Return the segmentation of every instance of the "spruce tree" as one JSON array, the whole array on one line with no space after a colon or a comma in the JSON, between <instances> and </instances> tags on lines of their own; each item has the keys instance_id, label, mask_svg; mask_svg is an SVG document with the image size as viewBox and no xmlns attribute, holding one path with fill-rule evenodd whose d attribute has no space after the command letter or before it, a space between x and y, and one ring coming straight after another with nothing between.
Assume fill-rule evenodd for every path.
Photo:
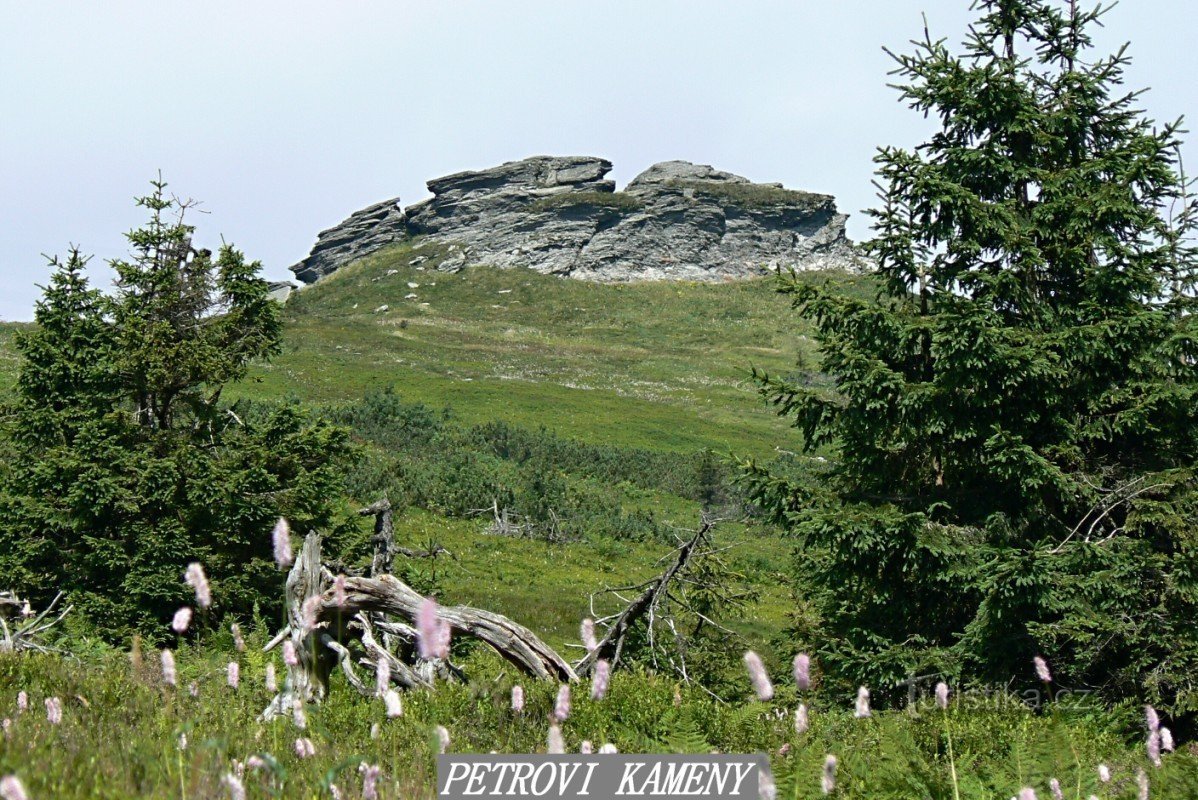
<instances>
[{"instance_id":1,"label":"spruce tree","mask_svg":"<svg viewBox=\"0 0 1198 800\"><path fill-rule=\"evenodd\" d=\"M23 594L43 601L61 589L107 636L120 637L136 630L160 637L172 612L189 598L181 574L190 561L202 561L216 586L214 614L248 614L256 603L268 610L281 600L280 577L270 560L269 528L280 514L302 527L329 525L337 516L341 463L349 453L346 433L292 406L268 407L229 403L222 392L245 375L252 362L268 358L280 349L280 310L258 273L260 266L226 244L216 256L192 246L193 228L183 220L189 205L167 196L161 180L139 204L150 212L148 224L128 234L132 257L112 263L118 278L110 296L91 288L84 274L85 259L74 249L65 263L52 259L52 277L37 307L35 325L16 340L21 362L16 396L4 417L14 454L0 486L0 576Z\"/></svg>"},{"instance_id":2,"label":"spruce tree","mask_svg":"<svg viewBox=\"0 0 1198 800\"><path fill-rule=\"evenodd\" d=\"M941 673L968 679L1033 685L1032 656L1046 656L1063 686L1098 688L1114 697L1140 695L1177 708L1198 708L1190 677L1198 663L1195 496L1192 472L1198 450L1196 389L1194 212L1179 158L1179 123L1156 125L1139 107L1140 93L1122 89L1127 50L1097 58L1089 35L1103 12L1042 0L982 0L960 55L926 34L910 55L894 55L901 97L940 128L917 148L881 147L876 158L880 208L870 211L875 237L865 247L877 266L878 298L871 303L789 276L781 287L817 329L823 369L835 382L831 393L759 373L760 388L802 432L806 449L831 448L836 463L823 487L797 486L751 464L746 475L759 501L794 530L802 544L797 562L823 620L821 650L833 678L892 687L912 674Z\"/></svg>"}]
</instances>

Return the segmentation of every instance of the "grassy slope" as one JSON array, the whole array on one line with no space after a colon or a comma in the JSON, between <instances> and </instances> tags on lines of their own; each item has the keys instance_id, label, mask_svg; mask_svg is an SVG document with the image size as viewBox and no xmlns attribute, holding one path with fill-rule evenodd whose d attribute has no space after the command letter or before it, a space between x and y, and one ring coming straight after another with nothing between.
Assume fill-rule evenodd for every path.
<instances>
[{"instance_id":1,"label":"grassy slope","mask_svg":"<svg viewBox=\"0 0 1198 800\"><path fill-rule=\"evenodd\" d=\"M464 422L479 422L499 418L527 427L546 426L562 434L600 443L679 450L725 449L761 454L794 436L760 401L746 380L752 363L774 371L791 369L797 354L812 354L803 326L768 279L721 284L660 283L599 285L517 270L471 268L454 275L432 271L442 253L437 248L400 246L377 254L293 296L289 303L286 353L255 373L241 391L250 397L293 395L320 401L355 398L374 385L393 384L405 398L440 407L449 404ZM412 268L410 259L429 255L429 261Z\"/></svg>"},{"instance_id":2,"label":"grassy slope","mask_svg":"<svg viewBox=\"0 0 1198 800\"><path fill-rule=\"evenodd\" d=\"M18 358L13 341L15 333L25 325L18 323L0 323L0 396L11 390L15 383L17 374Z\"/></svg>"},{"instance_id":3,"label":"grassy slope","mask_svg":"<svg viewBox=\"0 0 1198 800\"><path fill-rule=\"evenodd\" d=\"M400 245L359 262L294 295L287 306L286 353L260 369L239 391L250 397L296 396L317 402L355 399L371 388L392 384L406 400L452 407L460 422L475 423L498 419L529 428L544 426L561 435L609 445L690 451L706 448L765 456L778 445L792 446L795 434L762 403L747 380L752 363L776 372L790 370L797 356L813 361L805 326L768 279L723 284L653 283L603 286L520 270L468 269L454 275L435 271L445 253L440 247ZM531 624L557 645L576 640L578 619L586 612L587 592L649 577L668 545L583 542L549 548L540 543L484 538L481 520L449 520L422 512L410 512L398 521L401 540L418 543L435 537L459 557L444 564L441 580L450 598L495 609ZM793 604L780 575L787 571L789 544L727 524L719 530L720 543L731 545L763 599L737 628L757 644L782 630ZM698 504L663 495L648 503L666 520L680 527L694 526ZM814 280L847 280L841 276L810 276Z\"/></svg>"}]
</instances>

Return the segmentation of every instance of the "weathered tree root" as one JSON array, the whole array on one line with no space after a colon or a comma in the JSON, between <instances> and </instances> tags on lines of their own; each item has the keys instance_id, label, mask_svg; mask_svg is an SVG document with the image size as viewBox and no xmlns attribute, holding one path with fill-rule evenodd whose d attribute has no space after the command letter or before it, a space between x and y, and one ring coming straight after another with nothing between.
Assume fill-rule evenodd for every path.
<instances>
[{"instance_id":1,"label":"weathered tree root","mask_svg":"<svg viewBox=\"0 0 1198 800\"><path fill-rule=\"evenodd\" d=\"M370 577L346 577L344 602L340 605L321 562L319 534L310 532L287 578L288 626L265 647L267 651L290 639L299 661L289 666L284 689L263 712L264 720L291 713L295 703L319 703L327 696L328 678L338 664L351 684L364 694L374 694L354 671L353 658L345 640L359 638L367 653L358 659L358 665L376 671L379 659L387 660L391 681L407 688L431 686L436 675L459 677L461 673L449 662L418 660L413 667L404 657L414 657L415 630L408 624L379 618L389 614L414 625L425 598L397 577L387 574ZM529 629L500 614L465 606L439 607L438 618L450 625L454 634L473 637L486 643L521 671L534 678L573 682L578 677L568 662ZM381 631L388 647L379 643L374 629ZM394 552L385 541L379 541L380 550Z\"/></svg>"}]
</instances>

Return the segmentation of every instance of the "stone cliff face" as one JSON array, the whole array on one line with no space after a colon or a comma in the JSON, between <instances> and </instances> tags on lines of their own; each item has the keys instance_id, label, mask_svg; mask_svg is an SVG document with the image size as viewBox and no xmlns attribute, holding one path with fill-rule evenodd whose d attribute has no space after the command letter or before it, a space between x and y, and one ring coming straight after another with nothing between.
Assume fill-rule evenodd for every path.
<instances>
[{"instance_id":1,"label":"stone cliff face","mask_svg":"<svg viewBox=\"0 0 1198 800\"><path fill-rule=\"evenodd\" d=\"M777 184L756 184L732 174L678 160L653 165L617 193L614 182L605 178L612 163L595 157L540 157L509 163L486 170L453 174L427 182L433 197L401 211L397 198L365 208L335 227L321 233L310 255L290 270L308 284L384 246L418 236L427 241L456 245L454 257L441 263L441 269L456 269L467 264L518 267L595 281L678 280L722 280L754 276L778 268L859 270L865 264L845 236L846 215L838 214L832 196L788 190Z\"/></svg>"}]
</instances>

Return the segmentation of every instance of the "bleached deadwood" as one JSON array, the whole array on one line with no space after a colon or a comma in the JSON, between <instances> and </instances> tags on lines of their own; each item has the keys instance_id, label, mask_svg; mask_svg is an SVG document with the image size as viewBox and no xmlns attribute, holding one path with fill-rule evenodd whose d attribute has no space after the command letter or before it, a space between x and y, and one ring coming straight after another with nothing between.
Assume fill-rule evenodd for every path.
<instances>
[{"instance_id":1,"label":"bleached deadwood","mask_svg":"<svg viewBox=\"0 0 1198 800\"><path fill-rule=\"evenodd\" d=\"M44 610L35 613L28 602L22 600L13 592L0 593L0 652L10 652L29 651L45 653L58 651L40 641L41 637L58 623L72 610L73 606L68 605L55 616L50 617L56 605L62 597L62 592L58 593Z\"/></svg>"},{"instance_id":2,"label":"bleached deadwood","mask_svg":"<svg viewBox=\"0 0 1198 800\"><path fill-rule=\"evenodd\" d=\"M529 629L502 615L480 609L460 605L438 607L438 617L451 626L454 635L466 635L484 642L527 675L537 678L571 681L577 678L572 666ZM391 575L382 575L374 578L352 577L346 579L347 601L345 607L338 607L331 591L323 594L319 620L332 619L336 613L353 614L363 611L391 614L414 623L425 598L405 583Z\"/></svg>"},{"instance_id":3,"label":"bleached deadwood","mask_svg":"<svg viewBox=\"0 0 1198 800\"><path fill-rule=\"evenodd\" d=\"M343 645L327 634L322 634L321 639L322 645L337 654L339 664L349 684L363 696L373 696L373 691L358 676L353 665L353 654Z\"/></svg>"},{"instance_id":4,"label":"bleached deadwood","mask_svg":"<svg viewBox=\"0 0 1198 800\"><path fill-rule=\"evenodd\" d=\"M671 584L683 575L696 552L709 544L710 533L715 524L713 519L704 517L697 531L677 548L674 560L659 576L641 584L607 589L603 592L620 598L622 592L641 590L640 594L626 604L619 613L595 620L597 624L606 626L607 630L594 649L588 652L575 666L576 673L581 676L589 675L599 659L606 660L614 670L622 655L627 635L640 620L645 619L652 645L655 617L659 608L668 595ZM676 633L671 620L667 620L667 625ZM685 678L685 666L681 670Z\"/></svg>"},{"instance_id":5,"label":"bleached deadwood","mask_svg":"<svg viewBox=\"0 0 1198 800\"><path fill-rule=\"evenodd\" d=\"M323 581L319 535L313 531L308 534L286 580L287 636L277 640L290 640L297 656L297 664L288 664L283 691L274 698L263 714L264 719L269 720L277 716L291 714L296 704L320 703L327 694L329 676L338 659L336 654L320 642L321 626L308 627L305 623L304 605L310 598L321 596Z\"/></svg>"},{"instance_id":6,"label":"bleached deadwood","mask_svg":"<svg viewBox=\"0 0 1198 800\"><path fill-rule=\"evenodd\" d=\"M355 657L342 637L357 636L366 653L356 657L357 665L375 672L381 659L387 662L391 681L407 688L431 686L436 677L465 677L448 660L420 660L416 654L416 632L413 626L425 598L405 583L391 575L372 577L353 576L345 578L346 601L341 605L320 562L320 537L313 532L308 535L287 579L288 624L264 649L269 650L290 639L299 657L297 664L288 666L285 687L262 714L264 720L291 713L295 703L319 702L326 698L329 674L338 664L352 685L364 694L374 694L355 672ZM568 682L578 677L569 664L533 632L502 615L466 606L439 607L438 616L454 633L480 639L529 676ZM384 643L380 644L375 630L383 633ZM385 619L390 614L404 621Z\"/></svg>"},{"instance_id":7,"label":"bleached deadwood","mask_svg":"<svg viewBox=\"0 0 1198 800\"><path fill-rule=\"evenodd\" d=\"M361 631L361 638L366 654L361 663L377 672L379 661L385 661L388 666L392 682L397 683L407 689L432 686L434 674L428 670L421 670L419 662L413 667L393 649L379 644L374 634L374 625L371 619L372 615L361 611L355 616L354 627ZM411 657L411 650L407 649L402 655ZM415 639L414 629L411 637ZM380 627L387 623L379 623Z\"/></svg>"},{"instance_id":8,"label":"bleached deadwood","mask_svg":"<svg viewBox=\"0 0 1198 800\"><path fill-rule=\"evenodd\" d=\"M360 516L375 516L375 530L371 540L374 547L374 555L371 566L370 574L374 576L392 573L394 558L396 553L394 541L393 514L392 506L388 498L383 499L358 511Z\"/></svg>"}]
</instances>

